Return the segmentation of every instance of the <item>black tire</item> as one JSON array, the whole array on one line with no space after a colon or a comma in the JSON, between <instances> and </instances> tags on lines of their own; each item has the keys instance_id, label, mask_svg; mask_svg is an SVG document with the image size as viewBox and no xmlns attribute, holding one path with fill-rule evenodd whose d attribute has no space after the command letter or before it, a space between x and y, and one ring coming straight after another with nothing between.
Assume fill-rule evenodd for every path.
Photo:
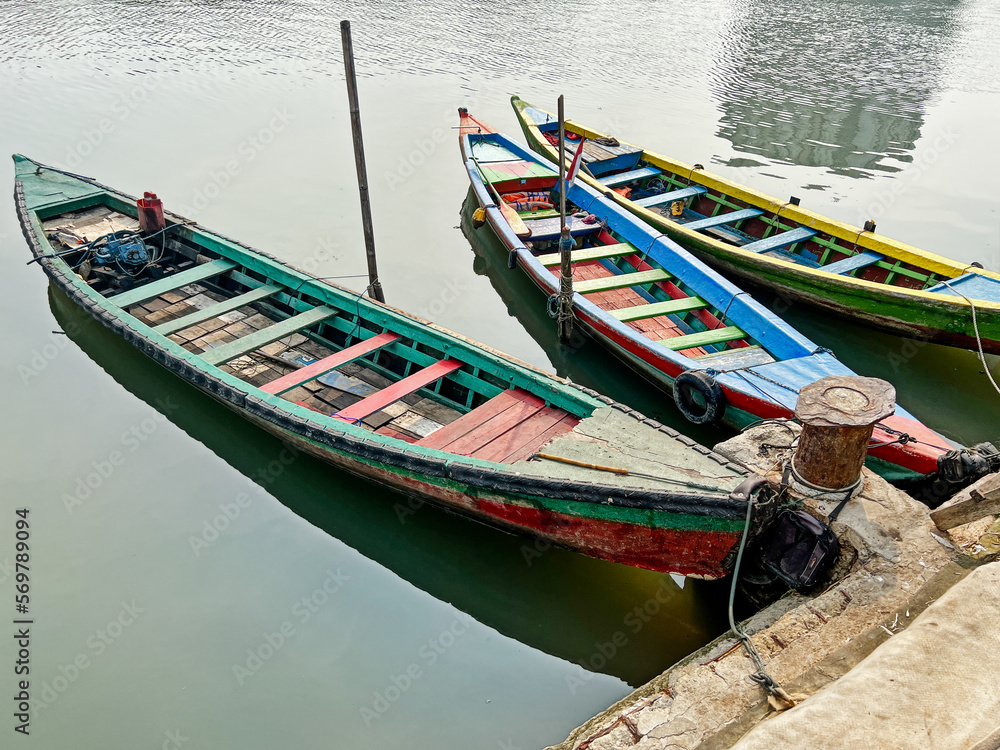
<instances>
[{"instance_id":1,"label":"black tire","mask_svg":"<svg viewBox=\"0 0 1000 750\"><path fill-rule=\"evenodd\" d=\"M714 423L721 419L725 411L725 399L718 383L713 377L703 370L689 370L680 374L674 382L673 393L675 404L686 419L695 424L707 424Z\"/></svg>"}]
</instances>

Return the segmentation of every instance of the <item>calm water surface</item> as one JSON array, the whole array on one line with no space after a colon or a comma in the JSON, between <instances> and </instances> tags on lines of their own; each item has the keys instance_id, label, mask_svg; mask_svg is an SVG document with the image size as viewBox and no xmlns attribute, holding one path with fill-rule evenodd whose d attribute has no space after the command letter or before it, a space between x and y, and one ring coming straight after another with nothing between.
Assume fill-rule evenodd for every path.
<instances>
[{"instance_id":1,"label":"calm water surface","mask_svg":"<svg viewBox=\"0 0 1000 750\"><path fill-rule=\"evenodd\" d=\"M550 107L562 92L571 117L773 193L800 195L805 205L851 222L875 218L882 232L950 256L1000 269L1000 157L995 146L1000 105L999 8L987 0L871 2L832 0L787 7L755 0L714 0L696 5L605 2L483 3L158 2L79 2L0 4L0 152L22 152L132 192L155 189L170 208L327 277L365 273L337 22L352 18L381 272L389 302L628 401L709 443L720 435L683 426L668 401L592 346L561 349L528 286L506 273L494 242L480 236L471 249L459 226L467 185L452 127L461 104L513 134L510 94ZM570 729L725 629L722 591L550 549L405 500L305 458L292 459L281 445L136 354L52 291L27 256L10 201L0 209L3 439L0 466L0 614L13 614L13 509L28 506L32 528L32 744L39 748L342 748L368 746L427 748L537 747L561 740ZM856 370L894 381L901 402L944 433L965 443L1000 437L1000 404L973 354L884 336L795 307L787 317ZM0 637L0 691L14 691L12 640ZM13 737L13 711L4 710L0 746Z\"/></svg>"}]
</instances>

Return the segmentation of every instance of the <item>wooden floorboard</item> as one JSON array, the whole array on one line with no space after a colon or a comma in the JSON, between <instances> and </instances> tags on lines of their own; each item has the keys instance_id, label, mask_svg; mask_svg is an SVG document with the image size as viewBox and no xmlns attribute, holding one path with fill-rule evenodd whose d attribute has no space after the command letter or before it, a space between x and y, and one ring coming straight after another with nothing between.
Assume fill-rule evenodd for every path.
<instances>
[{"instance_id":1,"label":"wooden floorboard","mask_svg":"<svg viewBox=\"0 0 1000 750\"><path fill-rule=\"evenodd\" d=\"M519 402L517 391L507 390L498 395L452 422L419 441L419 445L436 449L440 449L463 436L488 420Z\"/></svg>"},{"instance_id":2,"label":"wooden floorboard","mask_svg":"<svg viewBox=\"0 0 1000 750\"><path fill-rule=\"evenodd\" d=\"M514 451L498 460L498 462L511 464L521 460L527 460L555 437L570 431L580 422L579 418L570 414L565 414L561 420L542 433L522 445Z\"/></svg>"},{"instance_id":3,"label":"wooden floorboard","mask_svg":"<svg viewBox=\"0 0 1000 750\"><path fill-rule=\"evenodd\" d=\"M445 446L444 450L463 455L473 455L489 443L545 408L544 403L536 399L534 403L521 401L512 405L508 408L485 422L457 440Z\"/></svg>"},{"instance_id":4,"label":"wooden floorboard","mask_svg":"<svg viewBox=\"0 0 1000 750\"><path fill-rule=\"evenodd\" d=\"M467 455L484 460L501 462L506 457L521 450L524 446L561 421L566 414L563 410L546 407L511 425L504 432Z\"/></svg>"}]
</instances>

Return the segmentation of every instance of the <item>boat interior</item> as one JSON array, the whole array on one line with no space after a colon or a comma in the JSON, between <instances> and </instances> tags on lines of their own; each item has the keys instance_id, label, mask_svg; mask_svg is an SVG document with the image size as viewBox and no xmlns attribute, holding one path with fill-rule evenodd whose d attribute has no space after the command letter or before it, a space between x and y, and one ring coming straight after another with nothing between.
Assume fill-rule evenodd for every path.
<instances>
[{"instance_id":1,"label":"boat interior","mask_svg":"<svg viewBox=\"0 0 1000 750\"><path fill-rule=\"evenodd\" d=\"M642 159L642 149L621 144L612 138L585 139L582 161L587 171L601 184L635 203L708 237L753 252L836 274L903 288L946 294L964 294L986 300L1000 300L1000 282L971 272L955 276L935 273L925 268L858 246L859 240L868 232L875 231L871 222L854 237L837 237L803 226L780 215L782 210L768 211L700 184L693 177L700 165L687 175L666 171ZM557 122L544 122L537 125L547 141L557 146ZM567 149L574 149L582 136L567 128ZM798 199L792 197L786 205L798 205Z\"/></svg>"},{"instance_id":2,"label":"boat interior","mask_svg":"<svg viewBox=\"0 0 1000 750\"><path fill-rule=\"evenodd\" d=\"M205 361L271 395L317 412L402 441L504 464L528 458L553 437L571 431L583 415L556 406L506 380L501 366L488 370L456 359L436 348L434 338L417 339L366 318L354 297L344 294L347 304L337 307L308 288L292 290L267 273L264 263L250 268L204 247L205 236L175 222L160 234L135 246L139 225L135 219L105 204L46 218L42 226L51 243L89 286L134 318ZM127 245L108 250L108 238Z\"/></svg>"},{"instance_id":3,"label":"boat interior","mask_svg":"<svg viewBox=\"0 0 1000 750\"><path fill-rule=\"evenodd\" d=\"M651 253L642 250L627 242L594 216L568 201L567 213L574 246L571 255L574 291L624 324L651 341L699 362L705 368L727 370L774 362L775 358L761 344L727 318L726 310L720 310L699 296L689 285L666 270ZM555 277L560 275L560 256L558 246L560 231L559 212L551 193L558 179L549 168L519 158L499 145L485 140L475 140L472 144L473 154L483 177L509 206L515 209L530 233L524 244Z\"/></svg>"}]
</instances>

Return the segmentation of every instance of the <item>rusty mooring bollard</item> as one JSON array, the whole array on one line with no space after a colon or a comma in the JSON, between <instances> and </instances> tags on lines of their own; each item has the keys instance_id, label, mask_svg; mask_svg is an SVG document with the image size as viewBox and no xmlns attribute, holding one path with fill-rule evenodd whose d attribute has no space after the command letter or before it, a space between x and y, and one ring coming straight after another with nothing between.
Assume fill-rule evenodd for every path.
<instances>
[{"instance_id":1,"label":"rusty mooring bollard","mask_svg":"<svg viewBox=\"0 0 1000 750\"><path fill-rule=\"evenodd\" d=\"M845 489L858 482L874 427L877 422L894 413L895 407L895 390L891 384L881 379L855 376L827 376L800 390L795 413L802 425L802 430L792 462L792 468L798 478L818 488L833 490Z\"/></svg>"}]
</instances>

